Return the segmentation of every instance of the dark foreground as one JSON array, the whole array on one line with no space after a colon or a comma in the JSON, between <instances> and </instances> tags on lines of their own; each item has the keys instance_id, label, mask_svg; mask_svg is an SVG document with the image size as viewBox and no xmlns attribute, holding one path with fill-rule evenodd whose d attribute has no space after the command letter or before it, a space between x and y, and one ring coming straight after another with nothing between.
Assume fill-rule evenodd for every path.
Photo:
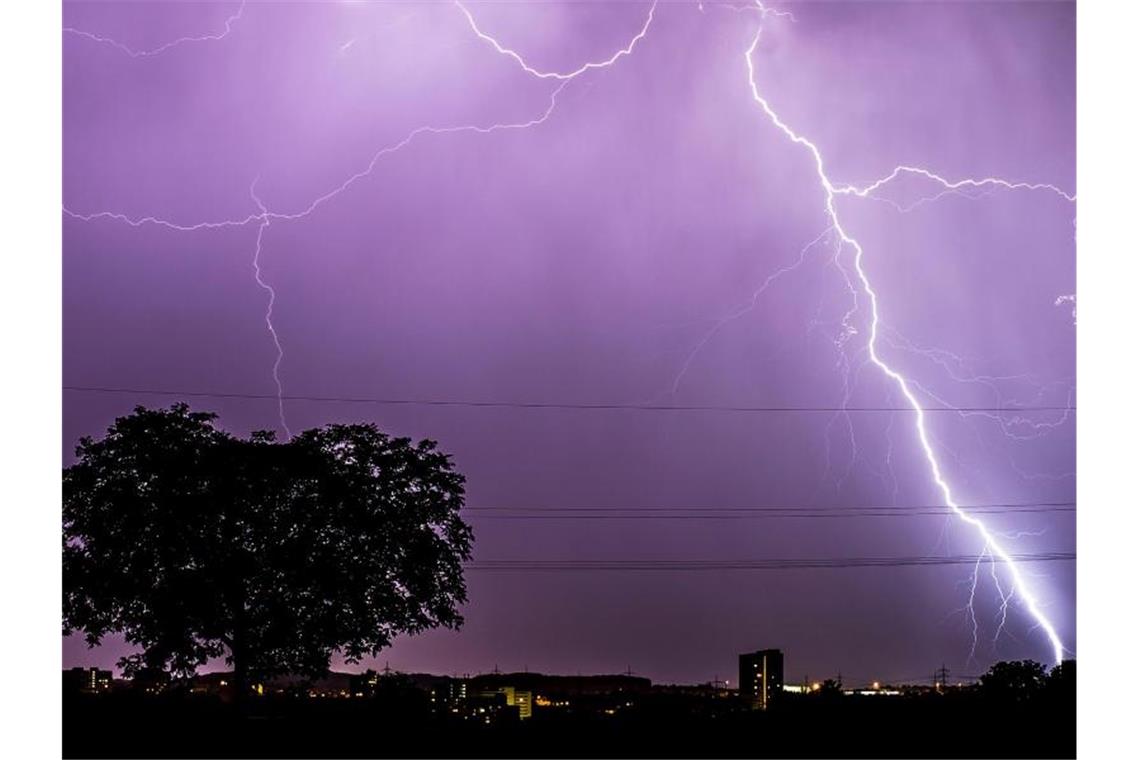
<instances>
[{"instance_id":1,"label":"dark foreground","mask_svg":"<svg viewBox=\"0 0 1140 760\"><path fill-rule=\"evenodd\" d=\"M64 702L64 757L834 757L1074 757L1076 752L1075 705L1071 700L997 701L975 695L916 698L843 697L837 700L791 700L762 714L736 710L717 713L695 712L683 702L662 702L613 715L537 711L531 719L486 725L445 716L408 713L367 700L258 700L243 711L213 699L160 700L131 696L73 697Z\"/></svg>"}]
</instances>

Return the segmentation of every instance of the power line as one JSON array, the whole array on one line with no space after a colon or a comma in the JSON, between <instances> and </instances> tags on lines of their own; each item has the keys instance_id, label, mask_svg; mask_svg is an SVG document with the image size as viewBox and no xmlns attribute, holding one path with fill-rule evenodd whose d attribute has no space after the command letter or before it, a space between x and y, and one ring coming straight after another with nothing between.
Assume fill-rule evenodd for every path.
<instances>
[{"instance_id":1,"label":"power line","mask_svg":"<svg viewBox=\"0 0 1140 760\"><path fill-rule=\"evenodd\" d=\"M468 562L464 568L474 571L535 572L595 571L619 572L646 571L776 570L799 569L838 569L873 567L937 566L967 564L975 564L978 560L977 555L948 555L940 557L892 557L767 559L745 560L487 560ZM1042 553L1010 555L1013 561L1021 563L1076 560L1076 554L1068 552L1046 552Z\"/></svg>"},{"instance_id":2,"label":"power line","mask_svg":"<svg viewBox=\"0 0 1140 760\"><path fill-rule=\"evenodd\" d=\"M674 506L670 507L498 506L471 506L462 509L466 519L483 520L721 520L744 519L835 519L915 517L928 516L947 517L953 513L944 505L926 504L917 505L786 506L782 505L715 507ZM1031 514L1075 512L1075 502L1018 502L967 505L959 507L971 514Z\"/></svg>"},{"instance_id":3,"label":"power line","mask_svg":"<svg viewBox=\"0 0 1140 760\"><path fill-rule=\"evenodd\" d=\"M797 413L838 413L915 412L913 407L862 406L858 407L700 405L633 404L625 403L522 402L466 399L396 398L294 395L281 395L281 400L323 403L353 403L404 406L531 409L611 411L618 410L665 412ZM139 388L64 385L62 390L76 392L172 396L178 397L277 401L279 396L272 394L202 391L191 391ZM923 408L923 412L937 412L1015 414L1037 412L1076 412L1076 406L1022 406L1018 407L935 407Z\"/></svg>"},{"instance_id":4,"label":"power line","mask_svg":"<svg viewBox=\"0 0 1140 760\"><path fill-rule=\"evenodd\" d=\"M532 510L615 511L697 511L701 510L718 511L804 511L808 512L823 511L869 510L910 510L947 509L945 504L893 505L868 504L834 505L812 505L770 504L769 505L725 506L690 505L656 506L591 506L517 505L513 506L493 505L464 506L465 510ZM1056 501L1054 502L991 502L959 505L960 509L969 510L982 508L997 509L1015 509L1045 507L1076 507L1076 501Z\"/></svg>"},{"instance_id":5,"label":"power line","mask_svg":"<svg viewBox=\"0 0 1140 760\"><path fill-rule=\"evenodd\" d=\"M467 519L482 520L751 520L774 519L828 519L933 517L946 517L954 514L947 509L939 511L889 512L854 512L850 513L800 514L791 513L775 514L612 514L483 514L469 515ZM1004 511L971 510L970 514L1074 513L1075 509L1056 508L1028 510Z\"/></svg>"}]
</instances>

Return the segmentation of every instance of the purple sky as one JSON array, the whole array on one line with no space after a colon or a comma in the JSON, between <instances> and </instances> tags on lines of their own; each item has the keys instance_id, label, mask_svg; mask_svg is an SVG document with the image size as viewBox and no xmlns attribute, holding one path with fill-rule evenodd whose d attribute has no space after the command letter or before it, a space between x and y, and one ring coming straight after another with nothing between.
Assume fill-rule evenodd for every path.
<instances>
[{"instance_id":1,"label":"purple sky","mask_svg":"<svg viewBox=\"0 0 1140 760\"><path fill-rule=\"evenodd\" d=\"M466 4L481 31L519 54L531 71L481 37L452 3L65 3L64 7L64 384L274 395L275 344L265 322L270 287L276 296L271 320L284 352L278 372L286 395L711 406L907 408L907 400L868 355L871 305L858 280L852 245L839 245L811 152L779 129L752 95L745 52L764 25L753 59L757 89L785 125L817 146L833 184L867 185L901 165L921 166L950 181L996 177L1075 192L1075 13L1073 3L813 3L783 5L796 19L710 3L660 3L642 38L648 3ZM473 511L477 559L724 559L975 556L984 548L976 529L947 513L886 517L850 516L852 507L942 505L909 412L664 411L390 406L286 400L286 422L293 431L334 421L374 420L393 433L436 438L467 476L472 507L839 507L841 518L746 519L492 519ZM469 573L465 628L401 640L379 659L406 671L634 671L665 682L734 677L738 652L782 647L791 679L842 674L850 681L923 678L944 662L956 673L978 673L998 658L1053 658L1049 640L1015 592L998 636L1009 568L983 560L975 588L972 565L768 571ZM926 407L1068 406L1075 386L1073 303L1057 299L1075 292L1074 203L1048 188L946 187L906 174L867 197L835 199L844 232L859 242L879 306L878 351ZM931 413L927 427L936 457L960 504L1056 505L1049 511L981 515L1005 550L1018 554L1074 551L1075 412L1035 411L1022 417ZM1020 564L1022 577L1067 649L1075 652L1075 562ZM65 391L63 443L68 462L78 435L98 434L135 404L170 404L174 397ZM280 427L275 399L201 399L233 431ZM116 640L95 651L65 639L64 664L111 663L126 650ZM261 212L249 189L256 178L256 195L271 213L254 271Z\"/></svg>"}]
</instances>

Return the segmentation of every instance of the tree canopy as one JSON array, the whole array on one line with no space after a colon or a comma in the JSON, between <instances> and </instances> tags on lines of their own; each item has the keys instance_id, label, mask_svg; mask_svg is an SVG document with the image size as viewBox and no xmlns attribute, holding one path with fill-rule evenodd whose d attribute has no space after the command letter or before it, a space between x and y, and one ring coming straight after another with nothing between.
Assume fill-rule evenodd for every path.
<instances>
[{"instance_id":1,"label":"tree canopy","mask_svg":"<svg viewBox=\"0 0 1140 760\"><path fill-rule=\"evenodd\" d=\"M996 662L980 679L980 685L985 693L998 697L1018 699L1027 699L1039 694L1046 684L1047 675L1045 666L1033 660Z\"/></svg>"},{"instance_id":2,"label":"tree canopy","mask_svg":"<svg viewBox=\"0 0 1140 760\"><path fill-rule=\"evenodd\" d=\"M283 443L264 431L241 439L218 428L215 415L177 404L166 410L137 407L131 415L117 419L101 440L81 439L76 462L63 472L63 623L65 633L82 632L93 647L108 633L119 633L142 651L120 662L127 673L158 669L185 676L211 658L225 656L239 685L281 673L318 674L326 670L335 651L351 663L380 651L397 635L462 624L458 606L467 600L461 563L469 558L473 532L458 516L464 500L464 479L433 441L390 437L371 424L331 425L306 431Z\"/></svg>"}]
</instances>

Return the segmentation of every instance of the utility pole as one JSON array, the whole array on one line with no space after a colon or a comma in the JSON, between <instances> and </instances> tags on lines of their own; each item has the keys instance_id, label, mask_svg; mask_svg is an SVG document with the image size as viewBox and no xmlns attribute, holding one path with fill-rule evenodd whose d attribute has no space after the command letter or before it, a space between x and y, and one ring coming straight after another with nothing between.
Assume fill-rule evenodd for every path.
<instances>
[{"instance_id":1,"label":"utility pole","mask_svg":"<svg viewBox=\"0 0 1140 760\"><path fill-rule=\"evenodd\" d=\"M948 681L948 671L944 663L936 672L935 679L935 688L940 691L944 691L946 689Z\"/></svg>"}]
</instances>

